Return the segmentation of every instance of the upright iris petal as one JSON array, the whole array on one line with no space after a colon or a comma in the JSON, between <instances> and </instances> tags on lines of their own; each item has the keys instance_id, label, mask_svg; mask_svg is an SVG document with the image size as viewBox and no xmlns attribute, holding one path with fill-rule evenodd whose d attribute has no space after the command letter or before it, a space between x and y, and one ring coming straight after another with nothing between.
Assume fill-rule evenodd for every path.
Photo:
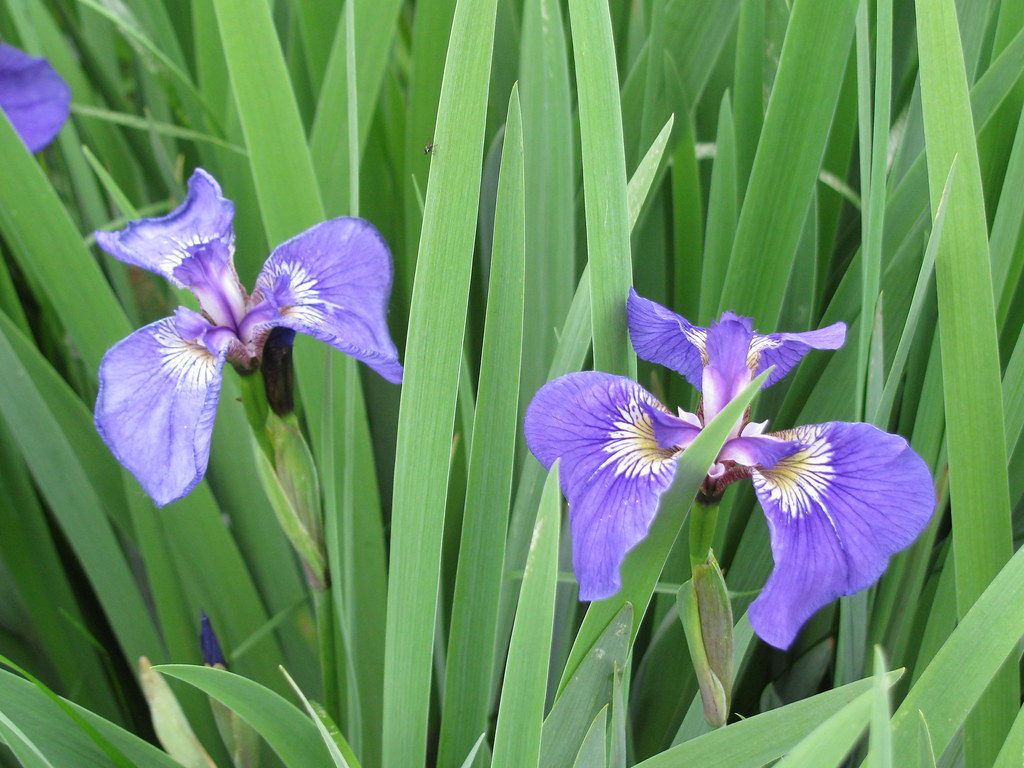
<instances>
[{"instance_id":1,"label":"upright iris petal","mask_svg":"<svg viewBox=\"0 0 1024 768\"><path fill-rule=\"evenodd\" d=\"M631 339L637 355L647 361L670 368L681 374L700 391L704 388L703 371L709 360L707 347L710 329L695 326L681 316L655 302L639 296L632 288L627 303L628 322ZM720 325L738 323L751 332L747 362L753 378L770 367L776 366L763 386L767 387L782 379L812 349L838 349L845 343L846 327L842 321L814 331L799 333L779 333L764 335L753 333L752 319L725 312L719 322Z\"/></svg>"},{"instance_id":2,"label":"upright iris petal","mask_svg":"<svg viewBox=\"0 0 1024 768\"><path fill-rule=\"evenodd\" d=\"M221 248L228 250L228 260L233 249L234 235L233 228L234 204L222 196L221 188L215 179L202 169L196 169L188 183L188 193L182 205L166 216L155 218L144 218L129 223L125 229L114 233L98 231L95 236L99 246L119 260L160 275L179 288L189 288L189 268L175 275L179 267L194 259L203 259L205 254L214 249Z\"/></svg>"},{"instance_id":3,"label":"upright iris petal","mask_svg":"<svg viewBox=\"0 0 1024 768\"><path fill-rule=\"evenodd\" d=\"M218 182L198 168L189 180L187 200L168 216L135 221L118 233L96 232L97 243L117 259L159 274L181 288L189 288L199 300L202 314L180 307L175 316L141 329L109 351L100 366L100 392L95 411L96 426L113 452L160 506L186 495L205 474L223 362L228 361L244 376L259 368L266 342L273 328L307 333L370 365L389 381L400 383L403 371L385 321L392 280L390 252L376 229L362 219L340 218L321 223L279 246L268 259L251 296L242 288L234 267L233 203L222 196Z\"/></svg>"},{"instance_id":4,"label":"upright iris petal","mask_svg":"<svg viewBox=\"0 0 1024 768\"><path fill-rule=\"evenodd\" d=\"M929 469L903 438L864 423L832 422L799 427L779 433L779 437L800 443L800 450L778 462L771 470L753 469L753 484L768 521L775 568L763 591L750 608L751 623L758 635L774 646L788 649L802 624L824 605L841 596L853 594L873 584L885 570L890 556L910 545L928 523L934 509L935 497Z\"/></svg>"},{"instance_id":5,"label":"upright iris petal","mask_svg":"<svg viewBox=\"0 0 1024 768\"><path fill-rule=\"evenodd\" d=\"M33 57L12 46L0 43L0 107L30 151L36 153L48 146L56 137L69 116L71 96L70 88L46 59Z\"/></svg>"},{"instance_id":6,"label":"upright iris petal","mask_svg":"<svg viewBox=\"0 0 1024 768\"><path fill-rule=\"evenodd\" d=\"M527 411L524 429L530 449L546 469L561 457L560 484L569 504L573 551L573 562L582 600L596 600L610 596L621 588L619 569L628 551L647 535L663 492L671 485L675 475L674 451L658 447L649 410L662 408L654 397L630 379L597 372L585 372L564 376L544 386L533 399Z\"/></svg>"}]
</instances>

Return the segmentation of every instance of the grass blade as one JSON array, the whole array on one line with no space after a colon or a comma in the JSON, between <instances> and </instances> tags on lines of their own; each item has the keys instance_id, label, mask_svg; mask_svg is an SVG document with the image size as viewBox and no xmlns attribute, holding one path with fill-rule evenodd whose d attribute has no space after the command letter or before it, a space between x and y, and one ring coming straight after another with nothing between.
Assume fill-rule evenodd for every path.
<instances>
[{"instance_id":1,"label":"grass blade","mask_svg":"<svg viewBox=\"0 0 1024 768\"><path fill-rule=\"evenodd\" d=\"M936 272L950 483L958 615L963 616L1012 554L1005 442L992 437L1004 433L1002 390L985 209L974 128L955 6L952 0L917 0L917 22L929 183L933 212L937 209L949 167L958 156L958 169L950 194L950 206L936 260ZM968 764L980 766L991 765L1017 712L1019 700L1019 675L1015 664L1000 674L968 723L964 741Z\"/></svg>"},{"instance_id":2,"label":"grass blade","mask_svg":"<svg viewBox=\"0 0 1024 768\"><path fill-rule=\"evenodd\" d=\"M542 497L523 581L506 667L493 749L492 768L535 768L539 763L548 665L547 658L551 642L558 560L559 531L562 507L556 462L549 474Z\"/></svg>"},{"instance_id":3,"label":"grass blade","mask_svg":"<svg viewBox=\"0 0 1024 768\"><path fill-rule=\"evenodd\" d=\"M383 768L405 768L425 762L431 667L448 470L464 334L479 195L487 95L497 0L458 0L441 93L435 141L441 151L435 156L427 191L407 341L406 373L400 406L393 509L384 678Z\"/></svg>"},{"instance_id":4,"label":"grass blade","mask_svg":"<svg viewBox=\"0 0 1024 768\"><path fill-rule=\"evenodd\" d=\"M610 14L605 0L570 0L569 4L579 103L588 251L592 305L593 348L596 370L636 377L636 359L627 336L625 304L632 281L622 117Z\"/></svg>"}]
</instances>

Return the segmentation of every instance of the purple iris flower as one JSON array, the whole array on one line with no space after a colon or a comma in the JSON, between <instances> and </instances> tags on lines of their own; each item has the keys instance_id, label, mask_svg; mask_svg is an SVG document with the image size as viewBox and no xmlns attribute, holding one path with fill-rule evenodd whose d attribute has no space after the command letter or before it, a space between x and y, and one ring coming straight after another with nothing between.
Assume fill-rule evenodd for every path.
<instances>
[{"instance_id":1,"label":"purple iris flower","mask_svg":"<svg viewBox=\"0 0 1024 768\"><path fill-rule=\"evenodd\" d=\"M31 152L39 152L52 142L69 116L71 93L67 84L45 58L32 57L15 47L0 43L0 107Z\"/></svg>"},{"instance_id":2,"label":"purple iris flower","mask_svg":"<svg viewBox=\"0 0 1024 768\"><path fill-rule=\"evenodd\" d=\"M530 449L546 468L561 458L561 487L569 502L574 564L582 601L610 597L621 588L619 569L627 553L648 534L662 495L673 482L678 457L712 419L765 368L775 365L765 387L779 380L811 349L837 349L846 339L842 323L808 333L754 334L752 320L727 312L709 328L696 327L677 314L632 292L627 306L633 346L641 357L674 368L703 392L698 413L671 412L634 380L599 372L581 372L560 377L540 389L528 408L524 430ZM775 568L749 612L757 635L775 647L788 648L807 619L828 602L871 586L885 570L890 556L908 546L928 524L936 501L928 466L903 439L865 423L831 422L766 433L766 422L751 422L747 413L735 425L701 488L702 501L715 504L728 484L750 478L768 521Z\"/></svg>"},{"instance_id":3,"label":"purple iris flower","mask_svg":"<svg viewBox=\"0 0 1024 768\"><path fill-rule=\"evenodd\" d=\"M97 243L115 258L159 274L179 288L188 288L198 297L201 313L179 306L174 315L139 329L107 351L99 370L100 385L95 412L96 427L118 460L131 471L159 507L187 495L205 475L224 362L229 361L242 375L257 370L269 332L276 327L308 334L369 365L389 382L401 383L402 368L385 322L392 281L390 250L377 229L361 218L338 218L322 222L278 246L267 260L249 296L240 284L233 263L233 203L222 196L219 184L206 172L197 168L189 181L186 201L165 217L138 220L116 233L96 232Z\"/></svg>"}]
</instances>

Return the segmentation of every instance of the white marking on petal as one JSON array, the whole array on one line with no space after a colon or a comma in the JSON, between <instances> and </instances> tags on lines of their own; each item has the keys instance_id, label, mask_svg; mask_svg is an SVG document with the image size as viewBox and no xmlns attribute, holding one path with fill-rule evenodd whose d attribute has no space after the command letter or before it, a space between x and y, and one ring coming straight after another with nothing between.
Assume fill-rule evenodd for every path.
<instances>
[{"instance_id":1,"label":"white marking on petal","mask_svg":"<svg viewBox=\"0 0 1024 768\"><path fill-rule=\"evenodd\" d=\"M215 374L216 358L205 346L194 341L182 338L171 323L158 325L153 337L160 345L160 364L162 372L180 389L194 391L203 390L209 386Z\"/></svg>"},{"instance_id":2,"label":"white marking on petal","mask_svg":"<svg viewBox=\"0 0 1024 768\"><path fill-rule=\"evenodd\" d=\"M832 446L825 438L823 429L818 425L801 428L800 432L792 431L781 432L774 435L787 440L798 440L806 446L796 453L779 461L771 470L754 470L754 481L758 488L766 491L773 502L793 519L798 519L819 508L828 518L831 524L835 527L827 508L826 495L835 475Z\"/></svg>"},{"instance_id":3,"label":"white marking on petal","mask_svg":"<svg viewBox=\"0 0 1024 768\"><path fill-rule=\"evenodd\" d=\"M658 448L653 422L648 413L642 408L638 397L634 393L627 402L619 406L616 413L610 415L613 428L608 434L608 440L602 450L610 454L600 466L597 471L611 464L616 475L631 479L663 472L674 459L675 450Z\"/></svg>"}]
</instances>

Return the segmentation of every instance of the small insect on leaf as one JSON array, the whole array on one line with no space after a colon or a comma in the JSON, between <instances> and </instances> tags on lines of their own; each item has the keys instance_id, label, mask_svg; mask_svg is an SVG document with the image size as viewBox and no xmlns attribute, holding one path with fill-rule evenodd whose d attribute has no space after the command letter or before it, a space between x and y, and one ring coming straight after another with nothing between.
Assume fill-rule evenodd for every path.
<instances>
[{"instance_id":1,"label":"small insect on leaf","mask_svg":"<svg viewBox=\"0 0 1024 768\"><path fill-rule=\"evenodd\" d=\"M424 149L424 155L428 155L432 154L433 150L434 150L435 146L434 142L430 141L426 145Z\"/></svg>"}]
</instances>

